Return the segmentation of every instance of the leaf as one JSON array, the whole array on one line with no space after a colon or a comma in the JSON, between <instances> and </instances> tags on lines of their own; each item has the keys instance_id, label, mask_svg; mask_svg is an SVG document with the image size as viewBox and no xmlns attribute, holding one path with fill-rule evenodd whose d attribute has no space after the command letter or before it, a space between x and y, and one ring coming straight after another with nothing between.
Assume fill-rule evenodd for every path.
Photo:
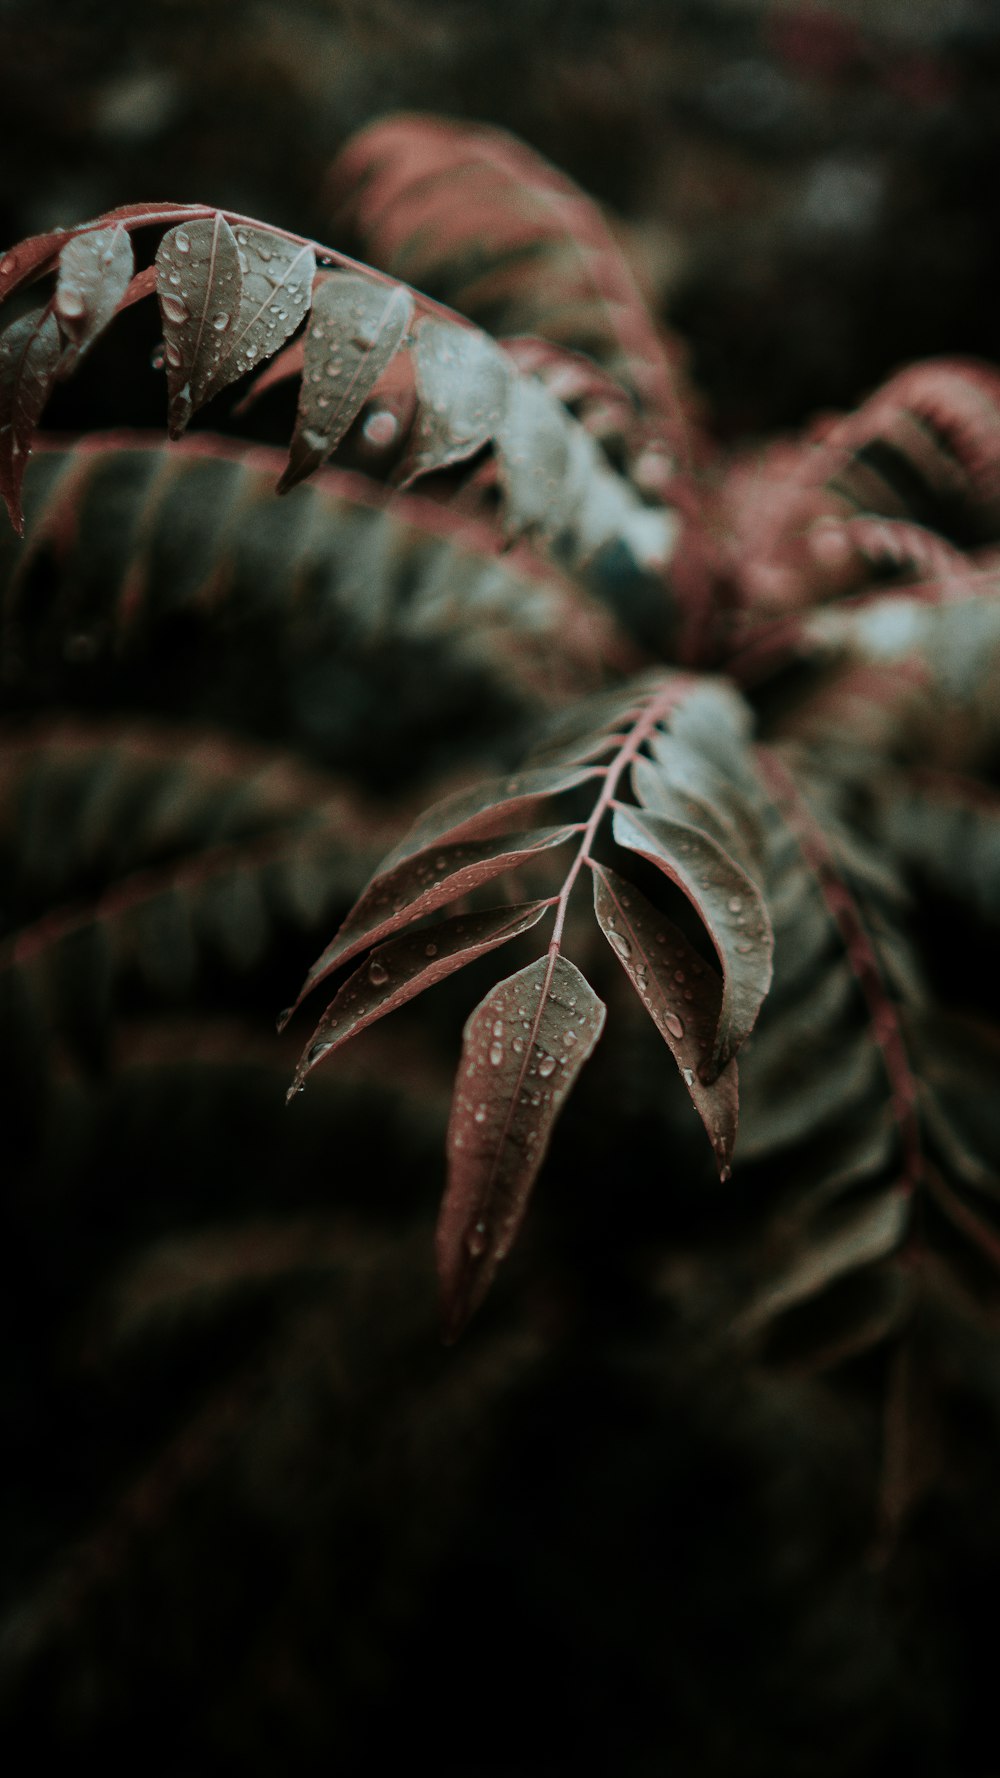
<instances>
[{"instance_id":1,"label":"leaf","mask_svg":"<svg viewBox=\"0 0 1000 1778\"><path fill-rule=\"evenodd\" d=\"M20 537L24 531L21 491L36 426L57 375L63 348L58 326L49 305L30 312L11 324L0 336L0 488L14 529Z\"/></svg>"},{"instance_id":2,"label":"leaf","mask_svg":"<svg viewBox=\"0 0 1000 1778\"><path fill-rule=\"evenodd\" d=\"M384 119L358 132L341 152L331 172L331 193L340 215L361 235L368 256L399 276L428 290L498 334L528 333L582 350L598 361L655 419L676 456L685 461L691 452L689 424L675 374L626 257L596 205L578 187L527 146L501 130L406 114Z\"/></svg>"},{"instance_id":3,"label":"leaf","mask_svg":"<svg viewBox=\"0 0 1000 1778\"><path fill-rule=\"evenodd\" d=\"M303 375L288 465L277 487L283 494L318 468L341 440L406 336L413 311L413 298L403 286L390 287L360 275L336 273L315 282L310 323L305 337Z\"/></svg>"},{"instance_id":4,"label":"leaf","mask_svg":"<svg viewBox=\"0 0 1000 1778\"><path fill-rule=\"evenodd\" d=\"M613 815L613 832L617 843L649 860L681 888L702 918L722 962L724 984L719 1020L711 1058L713 1076L725 1066L751 1031L772 979L773 935L766 907L755 884L719 844L694 827L618 805Z\"/></svg>"},{"instance_id":5,"label":"leaf","mask_svg":"<svg viewBox=\"0 0 1000 1778\"><path fill-rule=\"evenodd\" d=\"M234 233L243 278L238 310L230 328L223 330L223 352L201 398L205 401L279 349L309 311L316 268L315 253L311 245L289 241L266 229L238 225Z\"/></svg>"},{"instance_id":6,"label":"leaf","mask_svg":"<svg viewBox=\"0 0 1000 1778\"><path fill-rule=\"evenodd\" d=\"M675 925L658 912L641 892L611 869L589 859L594 879L595 912L604 934L675 1059L683 1081L715 1151L721 1178L729 1177L736 1136L739 1103L737 1063L733 1058L711 1082L702 1077L719 1020L724 985L717 972L705 964Z\"/></svg>"},{"instance_id":7,"label":"leaf","mask_svg":"<svg viewBox=\"0 0 1000 1778\"><path fill-rule=\"evenodd\" d=\"M320 980L361 951L413 922L418 917L459 898L509 870L514 869L539 852L562 844L579 829L566 826L463 843L431 847L376 875L345 920L337 936L309 971L295 1006Z\"/></svg>"},{"instance_id":8,"label":"leaf","mask_svg":"<svg viewBox=\"0 0 1000 1778\"><path fill-rule=\"evenodd\" d=\"M560 955L551 952L496 986L477 1007L464 1028L462 1056L448 1134L449 1177L438 1223L436 1243L447 1339L454 1340L487 1293L498 1266L515 1240L560 1109L603 1030L606 1010L578 969Z\"/></svg>"},{"instance_id":9,"label":"leaf","mask_svg":"<svg viewBox=\"0 0 1000 1778\"><path fill-rule=\"evenodd\" d=\"M298 1093L312 1069L329 1054L371 1024L462 967L534 926L552 903L537 901L475 913L459 915L380 945L345 982L319 1022L297 1068L288 1097Z\"/></svg>"},{"instance_id":10,"label":"leaf","mask_svg":"<svg viewBox=\"0 0 1000 1778\"><path fill-rule=\"evenodd\" d=\"M669 782L661 769L640 756L633 763L631 771L632 788L638 801L649 811L698 828L712 837L726 850L740 843L732 822L718 808L691 792L676 788Z\"/></svg>"},{"instance_id":11,"label":"leaf","mask_svg":"<svg viewBox=\"0 0 1000 1778\"><path fill-rule=\"evenodd\" d=\"M912 1201L908 1193L897 1189L884 1189L874 1197L835 1208L816 1225L808 1229L786 1265L769 1279L738 1319L739 1334L751 1334L795 1306L820 1293L845 1276L878 1263L899 1248L911 1221Z\"/></svg>"},{"instance_id":12,"label":"leaf","mask_svg":"<svg viewBox=\"0 0 1000 1778\"><path fill-rule=\"evenodd\" d=\"M525 770L508 777L492 779L455 793L429 808L383 862L382 870L387 870L432 844L480 838L495 831L501 823L524 813L539 799L568 791L601 775L600 768L583 765L541 767Z\"/></svg>"},{"instance_id":13,"label":"leaf","mask_svg":"<svg viewBox=\"0 0 1000 1778\"><path fill-rule=\"evenodd\" d=\"M171 438L180 437L194 412L220 384L217 380L220 367L229 354L229 335L240 313L243 276L236 239L225 217L218 211L213 218L187 222L166 232L154 257L158 274L158 297L162 320L169 399L168 428Z\"/></svg>"},{"instance_id":14,"label":"leaf","mask_svg":"<svg viewBox=\"0 0 1000 1778\"><path fill-rule=\"evenodd\" d=\"M79 359L110 322L125 298L132 277L134 258L130 239L122 224L74 236L61 251L53 307L62 332L73 348L61 368L62 374Z\"/></svg>"},{"instance_id":15,"label":"leaf","mask_svg":"<svg viewBox=\"0 0 1000 1778\"><path fill-rule=\"evenodd\" d=\"M415 374L420 402L411 453L403 467L400 485L407 486L420 476L466 460L496 436L504 414L511 384L515 380L504 354L484 333L424 316L415 329L413 353Z\"/></svg>"}]
</instances>

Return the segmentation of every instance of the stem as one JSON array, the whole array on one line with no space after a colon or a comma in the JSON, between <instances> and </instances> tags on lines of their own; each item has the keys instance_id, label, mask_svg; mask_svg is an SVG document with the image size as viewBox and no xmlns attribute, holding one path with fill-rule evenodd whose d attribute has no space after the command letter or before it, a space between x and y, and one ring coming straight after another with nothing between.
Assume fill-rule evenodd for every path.
<instances>
[{"instance_id":1,"label":"stem","mask_svg":"<svg viewBox=\"0 0 1000 1778\"><path fill-rule=\"evenodd\" d=\"M657 724L675 702L679 691L679 681L675 677L670 684L652 698L609 765L603 769L604 783L589 820L583 827L580 845L557 901L557 912L549 952L553 957L559 953L569 899L576 880L584 864L590 860L590 849L602 820L614 800L619 779L626 766L632 763L641 747Z\"/></svg>"}]
</instances>

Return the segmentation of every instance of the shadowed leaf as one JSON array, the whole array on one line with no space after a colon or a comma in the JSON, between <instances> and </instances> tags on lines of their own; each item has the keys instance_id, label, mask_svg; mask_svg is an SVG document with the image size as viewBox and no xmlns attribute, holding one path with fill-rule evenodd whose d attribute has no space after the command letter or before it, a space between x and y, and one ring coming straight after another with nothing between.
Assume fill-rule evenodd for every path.
<instances>
[{"instance_id":1,"label":"shadowed leaf","mask_svg":"<svg viewBox=\"0 0 1000 1778\"><path fill-rule=\"evenodd\" d=\"M479 913L460 915L382 944L346 981L320 1021L298 1065L288 1097L299 1091L314 1066L366 1027L462 967L534 926L551 903L537 901Z\"/></svg>"},{"instance_id":2,"label":"shadowed leaf","mask_svg":"<svg viewBox=\"0 0 1000 1778\"><path fill-rule=\"evenodd\" d=\"M487 1293L498 1266L514 1242L559 1112L601 1033L607 1011L577 968L560 955L548 954L494 987L467 1021L448 1135L449 1179L438 1222L437 1255L447 1338L455 1339Z\"/></svg>"},{"instance_id":3,"label":"shadowed leaf","mask_svg":"<svg viewBox=\"0 0 1000 1778\"><path fill-rule=\"evenodd\" d=\"M720 1072L752 1029L772 978L773 937L767 911L756 885L713 839L690 825L619 806L614 812L613 835L620 845L648 859L681 888L701 916L722 962L724 986L718 1026L711 1058L711 1073Z\"/></svg>"},{"instance_id":4,"label":"shadowed leaf","mask_svg":"<svg viewBox=\"0 0 1000 1778\"><path fill-rule=\"evenodd\" d=\"M359 275L337 273L315 282L312 312L304 343L303 373L289 462L277 489L283 494L318 468L343 437L406 336L413 311L413 298L400 286L387 289L385 285Z\"/></svg>"},{"instance_id":5,"label":"shadowed leaf","mask_svg":"<svg viewBox=\"0 0 1000 1778\"><path fill-rule=\"evenodd\" d=\"M701 1078L718 1024L724 986L717 972L703 962L681 933L635 887L606 866L590 861L594 879L595 911L604 934L673 1055L689 1095L703 1123L717 1157L720 1175L728 1178L736 1136L738 1112L738 1078L736 1062L733 1058L712 1082Z\"/></svg>"},{"instance_id":6,"label":"shadowed leaf","mask_svg":"<svg viewBox=\"0 0 1000 1778\"><path fill-rule=\"evenodd\" d=\"M432 844L485 837L506 821L525 812L540 798L564 792L602 775L599 768L583 765L576 767L543 767L528 769L501 779L493 779L456 793L430 808L385 859L382 870L388 870Z\"/></svg>"},{"instance_id":7,"label":"shadowed leaf","mask_svg":"<svg viewBox=\"0 0 1000 1778\"><path fill-rule=\"evenodd\" d=\"M59 328L49 306L26 314L0 334L0 488L16 533L23 536L24 524L21 502L21 490L36 425L55 381L62 352Z\"/></svg>"},{"instance_id":8,"label":"shadowed leaf","mask_svg":"<svg viewBox=\"0 0 1000 1778\"><path fill-rule=\"evenodd\" d=\"M392 869L378 873L345 920L338 935L309 971L295 1006L326 975L361 951L416 920L525 862L536 853L562 844L579 830L566 826L460 844L444 845L417 853Z\"/></svg>"}]
</instances>

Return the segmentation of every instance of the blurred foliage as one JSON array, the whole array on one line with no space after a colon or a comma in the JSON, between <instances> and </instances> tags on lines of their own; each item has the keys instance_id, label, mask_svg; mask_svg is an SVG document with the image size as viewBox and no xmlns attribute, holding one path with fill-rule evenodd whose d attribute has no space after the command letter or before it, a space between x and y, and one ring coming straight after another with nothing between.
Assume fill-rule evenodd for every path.
<instances>
[{"instance_id":1,"label":"blurred foliage","mask_svg":"<svg viewBox=\"0 0 1000 1778\"><path fill-rule=\"evenodd\" d=\"M462 1778L546 1778L585 1771L706 1778L867 1778L898 1762L917 1778L985 1778L995 1762L989 1617L997 1582L1000 1360L926 1312L902 1372L891 1352L858 1358L833 1385L739 1365L720 1347L746 1230L739 1183L714 1184L637 1011L617 992L618 1045L596 1055L582 1115L559 1132L535 1214L495 1305L454 1352L438 1347L428 1254L451 1069L470 988L442 987L433 1024L405 1012L284 1112L295 1051L269 1024L371 865L360 842L342 872L206 907L196 955L166 891L146 953L139 939L119 977L110 1052L94 1043L107 959L87 949L82 996L7 972L3 990L50 1009L45 1097L24 1000L7 1019L4 1423L12 1439L0 1496L8 1581L0 1639L6 1732L40 1757L77 1754L151 1773L392 1768L421 1757ZM1000 19L989 0L677 0L509 0L500 8L458 0L153 0L140 11L115 0L5 0L0 6L0 238L8 240L136 198L198 197L328 238L325 170L351 130L405 105L512 127L605 202L661 312L682 334L709 428L742 441L854 402L901 363L939 351L999 357L995 207ZM159 778L133 711L69 744L86 782L88 872L64 856L82 793L72 771L4 782L4 930L58 907L71 918L123 870L173 870L196 843L255 843L269 829L233 797L254 763L215 760L206 811ZM162 423L162 381L134 368L151 324L132 314L53 408L56 427ZM416 793L464 766L441 751L368 788L357 818L375 846ZM982 933L953 920L939 968L979 999ZM907 1405L903 1475L886 1475L882 1402ZM302 746L329 799L342 795L323 736ZM139 818L180 795L188 827ZM951 905L928 898L921 915L929 944ZM491 744L505 764L512 733L498 718ZM147 761L117 783L108 756Z\"/></svg>"}]
</instances>

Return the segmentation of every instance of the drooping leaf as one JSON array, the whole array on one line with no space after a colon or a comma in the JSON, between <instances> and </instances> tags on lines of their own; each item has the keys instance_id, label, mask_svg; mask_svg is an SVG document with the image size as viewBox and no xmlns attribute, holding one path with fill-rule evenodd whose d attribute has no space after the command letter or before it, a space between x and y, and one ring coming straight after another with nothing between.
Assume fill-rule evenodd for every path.
<instances>
[{"instance_id":1,"label":"drooping leaf","mask_svg":"<svg viewBox=\"0 0 1000 1778\"><path fill-rule=\"evenodd\" d=\"M424 316L415 329L413 352L415 375L420 402L411 451L401 479L404 487L423 475L466 460L496 436L501 425L513 379L508 362L494 342L481 332Z\"/></svg>"},{"instance_id":2,"label":"drooping leaf","mask_svg":"<svg viewBox=\"0 0 1000 1778\"><path fill-rule=\"evenodd\" d=\"M296 1004L334 969L372 945L411 924L415 919L455 900L500 875L519 866L539 852L562 844L579 829L566 825L522 834L507 834L482 840L435 846L413 855L391 869L379 871L345 920L337 936L309 971Z\"/></svg>"},{"instance_id":3,"label":"drooping leaf","mask_svg":"<svg viewBox=\"0 0 1000 1778\"><path fill-rule=\"evenodd\" d=\"M704 1079L706 1057L710 1056L721 1009L723 985L719 974L703 961L676 926L659 913L639 890L608 867L589 860L594 879L595 911L605 936L674 1057L685 1086L714 1148L721 1176L728 1177L732 1162L738 1119L738 1076L736 1059L731 1059L713 1081Z\"/></svg>"},{"instance_id":4,"label":"drooping leaf","mask_svg":"<svg viewBox=\"0 0 1000 1778\"><path fill-rule=\"evenodd\" d=\"M912 1201L907 1193L891 1187L843 1207L837 1206L807 1230L781 1270L775 1270L740 1318L740 1333L751 1333L807 1299L813 1297L848 1274L854 1274L884 1259L899 1248L911 1223Z\"/></svg>"},{"instance_id":5,"label":"drooping leaf","mask_svg":"<svg viewBox=\"0 0 1000 1778\"><path fill-rule=\"evenodd\" d=\"M24 530L21 491L36 426L56 378L63 348L58 326L50 306L35 309L10 325L0 336L0 487L13 527L20 537Z\"/></svg>"},{"instance_id":6,"label":"drooping leaf","mask_svg":"<svg viewBox=\"0 0 1000 1778\"><path fill-rule=\"evenodd\" d=\"M403 286L390 287L359 275L334 272L314 284L312 313L304 344L303 374L289 462L277 489L282 494L316 470L339 443L405 338L413 312L413 298Z\"/></svg>"},{"instance_id":7,"label":"drooping leaf","mask_svg":"<svg viewBox=\"0 0 1000 1778\"><path fill-rule=\"evenodd\" d=\"M544 900L474 913L459 915L401 936L377 947L366 961L345 982L317 1026L301 1058L288 1097L299 1091L311 1070L329 1054L371 1024L462 967L533 927L551 904Z\"/></svg>"},{"instance_id":8,"label":"drooping leaf","mask_svg":"<svg viewBox=\"0 0 1000 1778\"><path fill-rule=\"evenodd\" d=\"M122 304L132 276L134 259L130 238L121 223L111 227L77 235L67 243L61 254L53 307L62 331L73 347L72 360L74 364L106 327ZM62 373L68 368L64 358Z\"/></svg>"},{"instance_id":9,"label":"drooping leaf","mask_svg":"<svg viewBox=\"0 0 1000 1778\"><path fill-rule=\"evenodd\" d=\"M772 978L773 936L767 910L756 885L716 841L695 827L660 816L619 806L614 810L613 829L616 843L648 859L683 890L702 918L722 962L724 984L718 1025L708 1068L713 1076L723 1069L752 1030Z\"/></svg>"},{"instance_id":10,"label":"drooping leaf","mask_svg":"<svg viewBox=\"0 0 1000 1778\"><path fill-rule=\"evenodd\" d=\"M485 1297L497 1269L515 1239L560 1110L603 1029L606 1009L577 968L561 955L548 954L493 988L467 1021L448 1135L449 1179L438 1222L437 1255L447 1338L454 1339Z\"/></svg>"},{"instance_id":11,"label":"drooping leaf","mask_svg":"<svg viewBox=\"0 0 1000 1778\"><path fill-rule=\"evenodd\" d=\"M223 362L229 357L232 331L239 317L242 298L243 274L236 237L224 216L218 211L213 218L190 221L166 232L157 251L158 295L164 335L164 348L169 397L168 428L171 438L180 437L193 413L207 400L214 387L223 386L217 380Z\"/></svg>"}]
</instances>

